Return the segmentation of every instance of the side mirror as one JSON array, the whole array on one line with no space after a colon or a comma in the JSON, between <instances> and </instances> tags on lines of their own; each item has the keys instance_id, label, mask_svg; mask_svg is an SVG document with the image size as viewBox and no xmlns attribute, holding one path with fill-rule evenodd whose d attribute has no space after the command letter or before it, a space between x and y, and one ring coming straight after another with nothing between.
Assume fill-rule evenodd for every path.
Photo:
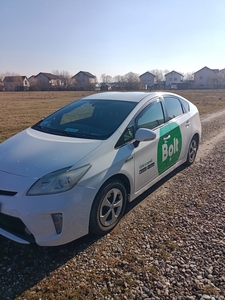
<instances>
[{"instance_id":1,"label":"side mirror","mask_svg":"<svg viewBox=\"0 0 225 300\"><path fill-rule=\"evenodd\" d=\"M156 136L155 132L152 131L148 129L144 128L140 128L136 131L135 136L135 140L139 142L144 141L151 141L155 139L156 137Z\"/></svg>"}]
</instances>

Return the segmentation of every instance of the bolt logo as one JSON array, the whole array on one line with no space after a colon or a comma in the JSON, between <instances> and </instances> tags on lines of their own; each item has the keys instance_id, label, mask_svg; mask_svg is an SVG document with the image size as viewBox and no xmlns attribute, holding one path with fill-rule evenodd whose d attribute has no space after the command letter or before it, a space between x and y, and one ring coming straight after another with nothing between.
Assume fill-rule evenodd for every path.
<instances>
[{"instance_id":1,"label":"bolt logo","mask_svg":"<svg viewBox=\"0 0 225 300\"><path fill-rule=\"evenodd\" d=\"M170 161L172 156L172 155L179 151L178 144L178 139L175 138L173 139L174 143L169 145L169 147L167 143L166 143L162 145L162 162L164 162L168 157L169 155Z\"/></svg>"},{"instance_id":2,"label":"bolt logo","mask_svg":"<svg viewBox=\"0 0 225 300\"><path fill-rule=\"evenodd\" d=\"M160 129L160 137L158 145L157 157L158 169L158 173L161 174L166 170L176 163L180 155L181 150L182 146L182 139L181 132L179 127L176 123L172 123L165 126Z\"/></svg>"}]
</instances>

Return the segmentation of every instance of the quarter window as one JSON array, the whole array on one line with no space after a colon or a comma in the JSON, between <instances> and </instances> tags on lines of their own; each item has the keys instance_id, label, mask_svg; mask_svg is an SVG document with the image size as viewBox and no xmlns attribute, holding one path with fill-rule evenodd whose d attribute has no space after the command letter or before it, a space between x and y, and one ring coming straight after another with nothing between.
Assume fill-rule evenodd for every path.
<instances>
[{"instance_id":1,"label":"quarter window","mask_svg":"<svg viewBox=\"0 0 225 300\"><path fill-rule=\"evenodd\" d=\"M188 102L181 98L179 98L179 99L182 104L184 109L184 113L188 112L189 110L190 112L190 107Z\"/></svg>"}]
</instances>

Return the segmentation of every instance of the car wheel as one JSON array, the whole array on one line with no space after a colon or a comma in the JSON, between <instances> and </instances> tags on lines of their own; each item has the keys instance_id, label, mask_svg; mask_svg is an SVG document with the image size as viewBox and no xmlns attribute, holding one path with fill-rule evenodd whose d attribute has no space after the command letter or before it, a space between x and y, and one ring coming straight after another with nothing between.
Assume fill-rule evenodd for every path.
<instances>
[{"instance_id":1,"label":"car wheel","mask_svg":"<svg viewBox=\"0 0 225 300\"><path fill-rule=\"evenodd\" d=\"M118 180L111 180L104 184L96 196L92 206L90 217L89 229L90 233L98 235L102 235L107 233L111 231L117 224L121 218L123 216L127 200L127 192L122 182Z\"/></svg>"},{"instance_id":2,"label":"car wheel","mask_svg":"<svg viewBox=\"0 0 225 300\"><path fill-rule=\"evenodd\" d=\"M198 138L195 136L194 136L191 141L189 147L187 155L186 165L189 166L194 162L197 154L198 146Z\"/></svg>"}]
</instances>

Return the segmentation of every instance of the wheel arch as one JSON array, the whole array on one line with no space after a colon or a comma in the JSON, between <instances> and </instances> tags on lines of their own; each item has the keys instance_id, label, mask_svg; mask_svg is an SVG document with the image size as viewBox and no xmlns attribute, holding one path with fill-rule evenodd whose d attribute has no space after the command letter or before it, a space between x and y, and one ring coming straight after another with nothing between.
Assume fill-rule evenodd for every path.
<instances>
[{"instance_id":1,"label":"wheel arch","mask_svg":"<svg viewBox=\"0 0 225 300\"><path fill-rule=\"evenodd\" d=\"M126 190L127 194L127 201L129 202L130 197L131 185L129 180L127 176L123 174L116 174L110 177L105 181L102 184L99 188L93 200L91 207L92 208L94 201L98 194L100 192L104 185L105 185L109 182L113 180L118 180L122 183L123 183L124 186Z\"/></svg>"},{"instance_id":2,"label":"wheel arch","mask_svg":"<svg viewBox=\"0 0 225 300\"><path fill-rule=\"evenodd\" d=\"M125 190L127 198L124 205L123 204L122 213L119 219L118 220L123 216L126 205L126 201L130 202L129 201L129 200L130 188L131 190L129 179L123 174L115 174L109 178L102 184L98 190L92 203L89 218L89 232L99 235L99 229L93 224L94 218L92 217L96 214L97 204L96 206L98 199L99 195L101 195L101 192L104 187L114 182L116 183L120 183L120 185L122 185ZM113 227L109 230L111 231L114 227ZM93 225L94 226L95 229L93 229ZM101 231L100 235L102 235L102 233ZM92 224L92 228L91 230L91 226ZM94 208L94 212L93 210Z\"/></svg>"},{"instance_id":3,"label":"wheel arch","mask_svg":"<svg viewBox=\"0 0 225 300\"><path fill-rule=\"evenodd\" d=\"M127 176L123 174L116 174L110 177L103 183L99 189L99 192L103 186L108 182L113 180L117 180L121 181L121 184L122 182L127 192L128 199L127 199L129 203L129 197L131 189L131 185L129 180Z\"/></svg>"},{"instance_id":4,"label":"wheel arch","mask_svg":"<svg viewBox=\"0 0 225 300\"><path fill-rule=\"evenodd\" d=\"M197 138L196 139L198 143L197 145L199 149L200 138L200 134L197 132L192 136L191 141L193 138Z\"/></svg>"}]
</instances>

